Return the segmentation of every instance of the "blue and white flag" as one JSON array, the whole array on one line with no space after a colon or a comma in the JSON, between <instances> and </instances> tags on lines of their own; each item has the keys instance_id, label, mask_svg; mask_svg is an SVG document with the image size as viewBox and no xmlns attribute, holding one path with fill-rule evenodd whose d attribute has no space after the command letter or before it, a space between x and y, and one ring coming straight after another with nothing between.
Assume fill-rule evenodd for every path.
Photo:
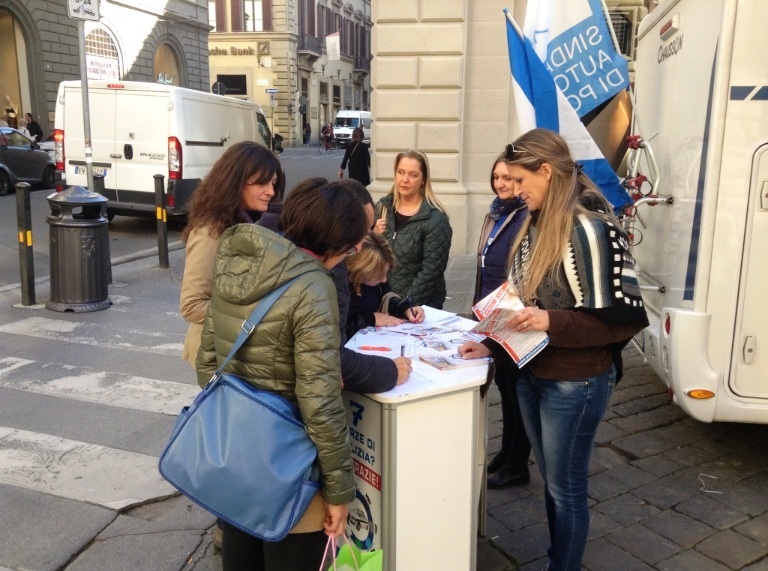
<instances>
[{"instance_id":1,"label":"blue and white flag","mask_svg":"<svg viewBox=\"0 0 768 571\"><path fill-rule=\"evenodd\" d=\"M629 85L628 61L615 49L600 0L528 0L525 21L523 28L525 36L531 40L534 49L554 78L556 83L580 117L611 98Z\"/></svg>"},{"instance_id":2,"label":"blue and white flag","mask_svg":"<svg viewBox=\"0 0 768 571\"><path fill-rule=\"evenodd\" d=\"M535 128L545 128L558 133L565 139L574 158L584 166L584 171L601 190L616 210L633 202L620 184L619 178L605 158L563 93L558 88L552 76L534 50L530 40L524 37L509 12L505 9L513 94L518 116L518 123L523 133Z\"/></svg>"}]
</instances>

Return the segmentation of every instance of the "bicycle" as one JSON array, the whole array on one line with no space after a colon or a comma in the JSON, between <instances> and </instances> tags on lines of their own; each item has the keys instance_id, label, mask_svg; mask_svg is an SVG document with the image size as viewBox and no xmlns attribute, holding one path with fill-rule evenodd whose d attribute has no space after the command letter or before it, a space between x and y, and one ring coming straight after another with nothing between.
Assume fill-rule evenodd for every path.
<instances>
[{"instance_id":1,"label":"bicycle","mask_svg":"<svg viewBox=\"0 0 768 571\"><path fill-rule=\"evenodd\" d=\"M323 153L328 151L332 152L338 149L338 142L336 138L333 138L328 141L324 141L321 139L318 145L318 152L322 154Z\"/></svg>"}]
</instances>

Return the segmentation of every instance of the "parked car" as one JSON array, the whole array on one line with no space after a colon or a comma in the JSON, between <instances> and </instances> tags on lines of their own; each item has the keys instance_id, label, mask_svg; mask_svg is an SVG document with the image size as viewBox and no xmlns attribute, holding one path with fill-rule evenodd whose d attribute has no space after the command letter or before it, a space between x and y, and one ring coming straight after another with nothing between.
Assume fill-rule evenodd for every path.
<instances>
[{"instance_id":1,"label":"parked car","mask_svg":"<svg viewBox=\"0 0 768 571\"><path fill-rule=\"evenodd\" d=\"M47 188L53 188L55 169L54 162L46 151L40 149L39 145L15 129L3 126L0 130L0 195L6 195L17 182L25 182Z\"/></svg>"},{"instance_id":2,"label":"parked car","mask_svg":"<svg viewBox=\"0 0 768 571\"><path fill-rule=\"evenodd\" d=\"M54 134L50 134L43 142L38 143L40 148L48 153L51 157L55 164L55 147Z\"/></svg>"}]
</instances>

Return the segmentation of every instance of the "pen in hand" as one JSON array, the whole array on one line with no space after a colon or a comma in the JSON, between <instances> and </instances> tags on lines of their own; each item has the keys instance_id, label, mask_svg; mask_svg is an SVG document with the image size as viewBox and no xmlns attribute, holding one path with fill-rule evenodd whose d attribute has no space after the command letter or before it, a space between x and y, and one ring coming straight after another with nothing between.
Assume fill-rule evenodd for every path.
<instances>
[{"instance_id":1,"label":"pen in hand","mask_svg":"<svg viewBox=\"0 0 768 571\"><path fill-rule=\"evenodd\" d=\"M406 302L408 306L411 311L412 316L415 317L414 307L413 306L409 296L406 297Z\"/></svg>"}]
</instances>

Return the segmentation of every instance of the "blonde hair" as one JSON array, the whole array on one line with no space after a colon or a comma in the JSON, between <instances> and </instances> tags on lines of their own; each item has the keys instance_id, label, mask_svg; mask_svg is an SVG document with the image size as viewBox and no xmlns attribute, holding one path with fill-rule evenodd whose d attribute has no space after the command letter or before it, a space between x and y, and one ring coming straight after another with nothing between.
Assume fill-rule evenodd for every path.
<instances>
[{"instance_id":1,"label":"blonde hair","mask_svg":"<svg viewBox=\"0 0 768 571\"><path fill-rule=\"evenodd\" d=\"M581 167L573 160L566 142L560 135L545 129L533 129L520 137L512 144L507 146L505 160L508 165L517 165L531 172L538 172L546 163L551 169L551 178L548 191L538 214L537 235L524 276L520 277L520 295L523 300L530 302L535 298L536 291L549 276L557 279L565 250L570 239L575 217L580 214L596 217L610 218L610 206L590 178L581 172ZM515 240L513 251L518 250L530 223L530 217ZM583 202L593 205L598 204L604 206L604 212L596 212L584 206Z\"/></svg>"},{"instance_id":2,"label":"blonde hair","mask_svg":"<svg viewBox=\"0 0 768 571\"><path fill-rule=\"evenodd\" d=\"M389 270L393 269L395 265L395 255L390 245L384 237L374 232L369 232L363 239L360 251L348 257L345 261L349 274L349 280L357 289L363 283L381 278Z\"/></svg>"},{"instance_id":3,"label":"blonde hair","mask_svg":"<svg viewBox=\"0 0 768 571\"><path fill-rule=\"evenodd\" d=\"M416 150L408 150L410 151L400 152L396 157L394 163L394 172L396 173L400 161L405 158L412 159L419 162L423 179L423 184L420 190L420 194L424 197L431 206L438 209L448 216L445 208L437 198L432 188L429 165L427 157L423 152ZM393 195L393 206L396 211L399 204L399 196L394 181L389 193Z\"/></svg>"}]
</instances>

